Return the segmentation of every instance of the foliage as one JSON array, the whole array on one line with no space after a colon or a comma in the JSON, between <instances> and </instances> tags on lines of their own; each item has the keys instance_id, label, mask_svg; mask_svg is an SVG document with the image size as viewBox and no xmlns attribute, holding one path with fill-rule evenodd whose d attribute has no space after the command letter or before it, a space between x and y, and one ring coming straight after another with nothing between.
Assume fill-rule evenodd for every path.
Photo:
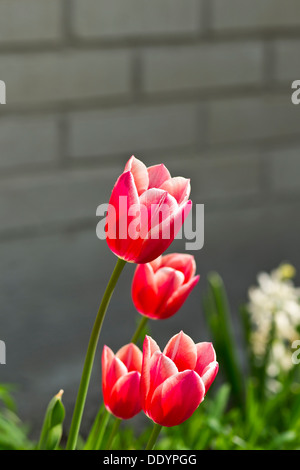
<instances>
[{"instance_id":1,"label":"foliage","mask_svg":"<svg viewBox=\"0 0 300 470\"><path fill-rule=\"evenodd\" d=\"M203 300L205 314L220 364L223 385L214 384L205 400L191 418L179 426L172 428L163 428L156 447L157 450L200 450L204 449L217 450L287 450L300 448L300 395L299 368L294 364L289 370L283 371L276 377L276 387L270 387L270 378L268 374L269 353L274 336L270 335L263 360L257 364L251 341L252 328L250 315L247 306L242 306L234 318L230 310L226 292L222 279L217 273L211 273L208 277L208 288ZM125 442L115 441L114 449L129 447L137 449L143 448L149 436L149 430L146 430L143 436L135 440L131 429L127 427L121 434ZM233 318L240 320L241 329L244 333L244 344L238 348L234 339ZM241 348L246 360L241 366ZM290 350L290 358L294 351Z\"/></svg>"},{"instance_id":2,"label":"foliage","mask_svg":"<svg viewBox=\"0 0 300 470\"><path fill-rule=\"evenodd\" d=\"M0 387L0 450L26 450L34 448L34 444L29 441L28 437L28 427L21 422L16 413L16 406L12 394L14 387L8 384L2 384Z\"/></svg>"},{"instance_id":3,"label":"foliage","mask_svg":"<svg viewBox=\"0 0 300 470\"><path fill-rule=\"evenodd\" d=\"M208 277L208 287L203 300L204 312L211 334L221 371L219 379L212 387L208 396L191 418L179 426L163 429L157 442L156 450L200 450L204 449L215 450L281 450L300 449L300 396L299 367L294 364L287 370L280 369L275 382L268 372L268 367L270 360L270 352L274 335L270 333L263 357L258 360L253 347L253 328L248 304L235 311L235 317L231 312L224 284L218 273L211 273ZM0 384L0 449L28 449L37 448L28 438L28 428L21 423L16 413L16 407L12 397L13 387ZM47 410L38 448L56 448L61 438L64 412L60 397L56 396L51 401ZM150 422L148 427L140 434L129 422L123 422L112 443L112 449L143 449L148 441L152 426ZM93 442L99 441L98 449L104 449L108 444L110 434L117 422L110 417L102 440L97 438L97 426L101 431L101 422L96 420L88 441L80 440L79 448L89 448ZM244 332L242 344L237 347L237 342L234 337L233 318L240 321L240 329ZM103 407L99 412L98 419L102 418L104 411ZM241 365L241 355L245 361Z\"/></svg>"}]
</instances>

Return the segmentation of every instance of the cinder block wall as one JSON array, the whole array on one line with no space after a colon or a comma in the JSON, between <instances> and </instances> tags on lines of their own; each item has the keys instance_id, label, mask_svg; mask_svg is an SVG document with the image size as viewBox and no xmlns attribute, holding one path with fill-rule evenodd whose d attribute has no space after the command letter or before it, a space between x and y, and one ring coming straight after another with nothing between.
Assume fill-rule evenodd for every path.
<instances>
[{"instance_id":1,"label":"cinder block wall","mask_svg":"<svg viewBox=\"0 0 300 470\"><path fill-rule=\"evenodd\" d=\"M7 365L0 368L0 380L19 383L20 414L38 430L42 419L41 413L51 395L64 387L69 419L76 394L89 334L105 284L116 260L105 244L96 238L96 206L108 200L112 186L128 158L134 153L148 164L164 162L174 174L191 177L193 202L205 204L205 247L195 254L201 279L200 287L176 316L166 322L152 324L153 335L163 344L182 328L199 341L209 338L201 309L201 298L207 273L216 268L224 277L229 292L237 340L241 342L237 304L245 299L249 284L254 283L257 271L274 267L286 258L299 267L300 151L300 107L291 104L291 81L300 78L300 1L287 0L0 0L0 77L7 85L7 104L0 106L0 337L7 345ZM134 266L128 266L120 281L105 323L101 344L105 342L115 349L130 340L136 316L130 297L130 285ZM100 355L99 351L85 422L89 421L100 400ZM184 242L176 241L172 249L184 251Z\"/></svg>"}]
</instances>

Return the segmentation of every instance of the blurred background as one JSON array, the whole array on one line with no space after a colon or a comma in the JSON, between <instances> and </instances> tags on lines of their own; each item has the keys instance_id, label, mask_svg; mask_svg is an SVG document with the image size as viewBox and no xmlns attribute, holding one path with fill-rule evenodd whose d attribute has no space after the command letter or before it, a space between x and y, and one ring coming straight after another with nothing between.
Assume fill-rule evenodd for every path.
<instances>
[{"instance_id":1,"label":"blurred background","mask_svg":"<svg viewBox=\"0 0 300 470\"><path fill-rule=\"evenodd\" d=\"M182 329L197 342L209 339L201 304L207 273L217 270L225 281L234 315L239 315L236 307L247 299L248 286L256 283L256 274L262 270L271 270L282 261L289 261L299 268L300 190L300 108L291 103L291 82L300 78L300 3L295 0L84 0L0 0L0 79L6 82L8 103L0 107L0 339L6 342L7 366L0 366L0 381L18 383L20 416L32 424L33 432L40 428L44 410L50 398L62 388L69 424L77 391L89 336L103 291L116 259L104 242L96 238L96 206L108 201L114 183L132 153L149 165L163 162L174 176L191 177L193 202L205 204L205 244L203 250L194 253L201 282L179 313L165 322L151 323L152 334L162 347L172 335ZM131 300L130 289L134 265L128 265L119 282L105 322L85 416L86 424L91 421L101 401L100 370L101 348L105 342L115 351L131 338L137 316ZM183 240L174 242L170 251L185 251ZM240 332L236 327L235 335L240 345Z\"/></svg>"}]
</instances>

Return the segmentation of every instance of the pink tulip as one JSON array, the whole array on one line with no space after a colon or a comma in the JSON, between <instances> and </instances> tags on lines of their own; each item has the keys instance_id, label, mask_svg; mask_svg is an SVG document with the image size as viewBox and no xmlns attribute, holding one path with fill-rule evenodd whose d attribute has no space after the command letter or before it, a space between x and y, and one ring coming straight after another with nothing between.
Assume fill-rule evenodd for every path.
<instances>
[{"instance_id":1,"label":"pink tulip","mask_svg":"<svg viewBox=\"0 0 300 470\"><path fill-rule=\"evenodd\" d=\"M104 403L108 411L117 417L123 419L130 419L141 411L141 406L139 390L140 386L141 369L142 363L142 353L135 344L130 343L121 348L115 355L109 347L104 346L102 356L102 386Z\"/></svg>"},{"instance_id":2,"label":"pink tulip","mask_svg":"<svg viewBox=\"0 0 300 470\"><path fill-rule=\"evenodd\" d=\"M171 178L169 171L163 164L147 167L139 160L132 156L127 163L124 171L118 179L111 194L106 220L106 239L109 247L118 257L130 262L145 263L152 261L163 253L169 246L174 239L181 227L191 208L192 203L189 199L190 189L190 181L182 177Z\"/></svg>"},{"instance_id":3,"label":"pink tulip","mask_svg":"<svg viewBox=\"0 0 300 470\"><path fill-rule=\"evenodd\" d=\"M162 353L154 340L150 336L145 337L143 348L143 360L141 376L141 393L142 407L147 416L160 425L169 427L179 425L190 417L199 406L216 376L219 368L214 349L211 343L206 342L195 344L192 339L182 332L172 337Z\"/></svg>"},{"instance_id":4,"label":"pink tulip","mask_svg":"<svg viewBox=\"0 0 300 470\"><path fill-rule=\"evenodd\" d=\"M132 287L132 296L133 302L138 312L147 317L154 319L165 319L175 314L183 304L199 280L200 276L195 276L196 268L194 257L188 254L179 254L175 253L162 256L149 263L138 265L133 278Z\"/></svg>"}]
</instances>

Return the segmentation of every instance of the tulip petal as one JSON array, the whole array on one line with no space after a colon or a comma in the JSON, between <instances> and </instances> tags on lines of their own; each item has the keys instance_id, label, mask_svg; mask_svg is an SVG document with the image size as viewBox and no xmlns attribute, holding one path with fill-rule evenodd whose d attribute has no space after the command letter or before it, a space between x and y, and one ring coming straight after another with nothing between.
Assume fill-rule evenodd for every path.
<instances>
[{"instance_id":1,"label":"tulip petal","mask_svg":"<svg viewBox=\"0 0 300 470\"><path fill-rule=\"evenodd\" d=\"M151 358L153 354L157 351L161 352L160 351L160 349L156 342L150 336L146 335L145 338L143 346L143 356L144 354L150 358Z\"/></svg>"},{"instance_id":2,"label":"tulip petal","mask_svg":"<svg viewBox=\"0 0 300 470\"><path fill-rule=\"evenodd\" d=\"M163 267L157 271L154 275L154 279L157 287L158 292L161 290L168 290L170 294L172 292L180 286L181 286L184 281L184 276L182 272L174 270L172 267Z\"/></svg>"},{"instance_id":3,"label":"tulip petal","mask_svg":"<svg viewBox=\"0 0 300 470\"><path fill-rule=\"evenodd\" d=\"M133 205L139 206L139 200L133 177L130 171L129 171L122 174L118 179L113 189L110 199L106 219L107 232L106 233L106 238L109 248L118 256L127 260L128 249L132 241L128 235L128 224L134 220L135 216L128 216L129 208Z\"/></svg>"},{"instance_id":4,"label":"tulip petal","mask_svg":"<svg viewBox=\"0 0 300 470\"><path fill-rule=\"evenodd\" d=\"M120 359L119 359L115 356L112 361L107 373L106 378L106 387L110 389L111 390L114 385L119 378L124 375L128 372L127 368Z\"/></svg>"},{"instance_id":5,"label":"tulip petal","mask_svg":"<svg viewBox=\"0 0 300 470\"><path fill-rule=\"evenodd\" d=\"M125 365L118 359L114 355L111 359L111 352L107 346L105 351L103 351L102 360L102 386L103 398L105 405L108 403L111 390L117 380L123 375L127 374L127 369ZM106 355L108 355L109 359L106 364Z\"/></svg>"},{"instance_id":6,"label":"tulip petal","mask_svg":"<svg viewBox=\"0 0 300 470\"><path fill-rule=\"evenodd\" d=\"M191 292L197 284L199 282L200 276L196 276L190 280L187 284L184 284L177 289L171 297L170 297L165 305L163 310L159 312L160 319L165 319L170 317L176 313L181 307L184 303Z\"/></svg>"},{"instance_id":7,"label":"tulip petal","mask_svg":"<svg viewBox=\"0 0 300 470\"><path fill-rule=\"evenodd\" d=\"M153 393L158 386L168 378L176 374L178 374L178 370L176 366L173 361L159 351L155 351L150 360L150 387L147 399L145 404L146 412L151 402Z\"/></svg>"},{"instance_id":8,"label":"tulip petal","mask_svg":"<svg viewBox=\"0 0 300 470\"><path fill-rule=\"evenodd\" d=\"M142 353L138 347L135 344L131 343L124 346L116 353L116 357L120 359L127 368L128 372L135 371L141 372L142 362Z\"/></svg>"},{"instance_id":9,"label":"tulip petal","mask_svg":"<svg viewBox=\"0 0 300 470\"><path fill-rule=\"evenodd\" d=\"M142 244L140 251L135 261L136 263L143 264L148 263L162 254L170 245L174 239L174 237L169 238L165 239L158 238L160 239L153 238L145 239ZM160 237L159 230L157 231ZM167 224L170 226L169 221Z\"/></svg>"},{"instance_id":10,"label":"tulip petal","mask_svg":"<svg viewBox=\"0 0 300 470\"><path fill-rule=\"evenodd\" d=\"M218 362L215 361L208 365L203 372L203 374L201 377L205 386L205 394L206 394L213 382L217 374L219 369L219 366Z\"/></svg>"},{"instance_id":11,"label":"tulip petal","mask_svg":"<svg viewBox=\"0 0 300 470\"><path fill-rule=\"evenodd\" d=\"M162 224L151 229L149 237L143 241L139 255L136 257L135 262L141 264L147 263L152 261L162 254L170 245L181 228L192 207L192 201L187 201L185 204L181 205L175 213L169 219L165 219Z\"/></svg>"},{"instance_id":12,"label":"tulip petal","mask_svg":"<svg viewBox=\"0 0 300 470\"><path fill-rule=\"evenodd\" d=\"M168 254L162 257L160 264L160 267L166 266L171 267L177 270L182 272L185 276L185 282L187 283L194 275L196 271L196 265L195 261L194 256L189 254L175 253L171 253L173 254Z\"/></svg>"},{"instance_id":13,"label":"tulip petal","mask_svg":"<svg viewBox=\"0 0 300 470\"><path fill-rule=\"evenodd\" d=\"M113 352L108 346L104 345L102 355L102 378L103 390L106 389L106 380L107 374L114 357L114 353Z\"/></svg>"},{"instance_id":14,"label":"tulip petal","mask_svg":"<svg viewBox=\"0 0 300 470\"><path fill-rule=\"evenodd\" d=\"M124 172L128 171L132 171L131 172L133 176L138 195L140 195L145 191L148 189L149 183L149 178L147 168L144 163L133 156L128 160L128 161L125 166Z\"/></svg>"},{"instance_id":15,"label":"tulip petal","mask_svg":"<svg viewBox=\"0 0 300 470\"><path fill-rule=\"evenodd\" d=\"M155 274L155 280L157 288L157 299L156 303L157 305L153 318L161 318L160 315L164 310L165 306L174 293L180 288L184 281L184 276L182 272L173 269L168 267L165 267L158 270Z\"/></svg>"},{"instance_id":16,"label":"tulip petal","mask_svg":"<svg viewBox=\"0 0 300 470\"><path fill-rule=\"evenodd\" d=\"M167 168L162 164L158 164L160 165L156 165L148 167L149 184L148 188L158 188L167 180L171 178L171 176Z\"/></svg>"},{"instance_id":17,"label":"tulip petal","mask_svg":"<svg viewBox=\"0 0 300 470\"><path fill-rule=\"evenodd\" d=\"M181 372L169 378L165 381L155 390L150 406L150 416L153 421L163 426L169 427L179 425L190 417L198 407L203 400L205 392L205 388L202 380L198 374L191 370L186 370L188 371Z\"/></svg>"},{"instance_id":18,"label":"tulip petal","mask_svg":"<svg viewBox=\"0 0 300 470\"><path fill-rule=\"evenodd\" d=\"M154 273L160 268L162 259L162 256L160 256L158 257L149 263L149 266L150 264L152 268Z\"/></svg>"},{"instance_id":19,"label":"tulip petal","mask_svg":"<svg viewBox=\"0 0 300 470\"><path fill-rule=\"evenodd\" d=\"M180 204L187 201L189 197L191 190L190 180L182 177L175 177L165 181L160 187L161 189L165 190L170 194L177 200L178 204Z\"/></svg>"},{"instance_id":20,"label":"tulip petal","mask_svg":"<svg viewBox=\"0 0 300 470\"><path fill-rule=\"evenodd\" d=\"M174 362L177 367L179 371L183 371L187 369L194 369L196 364L197 358L197 349L195 344L191 338L182 331L179 333L172 337L167 344L163 352L167 356Z\"/></svg>"},{"instance_id":21,"label":"tulip petal","mask_svg":"<svg viewBox=\"0 0 300 470\"><path fill-rule=\"evenodd\" d=\"M189 200L188 201L180 206L177 212L173 215L173 219L172 223L173 227L174 237L174 239L181 228L190 211L192 208L192 202L193 201Z\"/></svg>"},{"instance_id":22,"label":"tulip petal","mask_svg":"<svg viewBox=\"0 0 300 470\"><path fill-rule=\"evenodd\" d=\"M132 299L135 306L138 311L139 312L146 315L151 313L156 310L157 294L157 289L153 270L151 264L144 264L142 265L138 265L135 272L132 283Z\"/></svg>"},{"instance_id":23,"label":"tulip petal","mask_svg":"<svg viewBox=\"0 0 300 470\"><path fill-rule=\"evenodd\" d=\"M208 366L213 362L216 361L216 354L214 349L212 343L208 342L203 342L196 344L197 352L197 361L195 369L197 373L201 376L202 376L204 370Z\"/></svg>"},{"instance_id":24,"label":"tulip petal","mask_svg":"<svg viewBox=\"0 0 300 470\"><path fill-rule=\"evenodd\" d=\"M141 377L141 383L140 388L141 394L142 406L145 412L145 406L148 396L150 388L151 383L150 382L150 361L153 354L157 351L161 352L159 347L157 344L150 336L146 335L143 344L143 357Z\"/></svg>"},{"instance_id":25,"label":"tulip petal","mask_svg":"<svg viewBox=\"0 0 300 470\"><path fill-rule=\"evenodd\" d=\"M123 376L117 381L112 389L108 407L111 412L117 417L123 419L130 419L141 411L141 405L139 392L140 380L140 372L133 371Z\"/></svg>"},{"instance_id":26,"label":"tulip petal","mask_svg":"<svg viewBox=\"0 0 300 470\"><path fill-rule=\"evenodd\" d=\"M178 205L175 198L166 192L160 189L153 188L146 191L141 195L140 200L140 205L144 205L147 209L148 213L148 232L153 228L161 224L164 220L169 219L174 212L178 210Z\"/></svg>"}]
</instances>

